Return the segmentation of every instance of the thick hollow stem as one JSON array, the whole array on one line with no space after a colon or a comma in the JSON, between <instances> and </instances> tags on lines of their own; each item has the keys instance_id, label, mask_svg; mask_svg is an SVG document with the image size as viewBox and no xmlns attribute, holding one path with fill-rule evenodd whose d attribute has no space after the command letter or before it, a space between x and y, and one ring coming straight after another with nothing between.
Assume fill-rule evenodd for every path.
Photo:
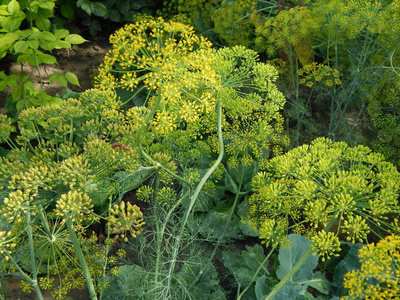
<instances>
[{"instance_id":1,"label":"thick hollow stem","mask_svg":"<svg viewBox=\"0 0 400 300\"><path fill-rule=\"evenodd\" d=\"M41 300L43 299L43 296L38 285L37 274L34 245L32 229L31 224L31 217L30 213L27 213L26 216L27 231L28 237L29 246L30 258L30 263L32 271L32 276L33 278L28 280L31 284L38 298Z\"/></svg>"},{"instance_id":2,"label":"thick hollow stem","mask_svg":"<svg viewBox=\"0 0 400 300\"><path fill-rule=\"evenodd\" d=\"M89 292L91 300L98 300L97 295L89 269L85 258L79 243L79 241L74 229L72 227L72 222L70 218L68 217L66 221L67 226L74 248L79 260L85 279Z\"/></svg>"}]
</instances>

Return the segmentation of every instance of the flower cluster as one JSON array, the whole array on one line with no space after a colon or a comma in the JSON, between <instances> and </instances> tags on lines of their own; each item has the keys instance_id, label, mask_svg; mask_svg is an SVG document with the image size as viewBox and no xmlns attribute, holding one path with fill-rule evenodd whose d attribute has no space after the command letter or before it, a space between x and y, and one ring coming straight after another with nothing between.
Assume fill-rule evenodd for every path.
<instances>
[{"instance_id":1,"label":"flower cluster","mask_svg":"<svg viewBox=\"0 0 400 300\"><path fill-rule=\"evenodd\" d=\"M109 211L108 223L109 229L112 234L117 234L116 238L120 237L127 242L128 238L126 234L128 231L134 238L138 234L143 230L142 226L146 223L143 220L143 213L141 212L139 207L128 202L121 201L120 205L116 204Z\"/></svg>"},{"instance_id":2,"label":"flower cluster","mask_svg":"<svg viewBox=\"0 0 400 300\"><path fill-rule=\"evenodd\" d=\"M285 236L288 229L305 232L321 255L328 257L334 253L339 247L339 238L337 234L333 235L329 230L335 228L336 233L353 243L365 241L371 229L377 226L389 231L398 232L400 228L395 224L387 223L388 215L400 213L400 207L398 203L397 196L400 189L400 174L392 164L384 161L382 155L373 152L365 146L349 147L343 142L335 143L328 139L318 138L309 145L300 146L288 152L284 155L271 159L264 170L256 174L253 178L252 184L255 192L249 199L251 221L262 231L267 226L277 228L286 226L286 230L273 230L280 233L280 239ZM278 237L269 238L264 232L265 242L276 244Z\"/></svg>"},{"instance_id":3,"label":"flower cluster","mask_svg":"<svg viewBox=\"0 0 400 300\"><path fill-rule=\"evenodd\" d=\"M322 83L330 88L333 84L338 85L342 84L339 78L339 72L337 69L333 69L328 66L314 62L304 66L298 71L298 75L303 77L300 80L300 84L303 84L309 87L311 87L318 83Z\"/></svg>"},{"instance_id":4,"label":"flower cluster","mask_svg":"<svg viewBox=\"0 0 400 300\"><path fill-rule=\"evenodd\" d=\"M242 45L248 47L254 42L254 26L248 15L251 8L255 6L257 1L253 0L237 0L235 1L223 1L221 6L214 10L211 17L215 25L214 32L218 34L230 46Z\"/></svg>"},{"instance_id":5,"label":"flower cluster","mask_svg":"<svg viewBox=\"0 0 400 300\"><path fill-rule=\"evenodd\" d=\"M319 24L318 20L313 16L312 12L309 8L297 6L287 10L282 10L274 17L269 18L261 25L256 28L256 32L260 35L255 42L259 48L266 47L267 49L267 53L272 56L278 51L282 59L286 61L294 59L293 55L298 58L301 64L305 65L309 63L313 60L314 54L312 48L311 49L313 35L315 34Z\"/></svg>"},{"instance_id":6,"label":"flower cluster","mask_svg":"<svg viewBox=\"0 0 400 300\"><path fill-rule=\"evenodd\" d=\"M349 296L343 299L396 299L400 297L400 237L391 235L374 244L369 244L360 249L358 254L361 264L360 270L353 270L348 272L344 278L344 287L348 289Z\"/></svg>"},{"instance_id":7,"label":"flower cluster","mask_svg":"<svg viewBox=\"0 0 400 300\"><path fill-rule=\"evenodd\" d=\"M75 229L78 230L82 229L85 224L89 224L98 219L92 214L93 209L93 205L91 202L91 200L87 194L79 192L76 190L72 190L65 194L62 194L59 200L57 201L56 206L54 211L56 216L60 217L62 219L66 219L70 218L72 222Z\"/></svg>"}]
</instances>

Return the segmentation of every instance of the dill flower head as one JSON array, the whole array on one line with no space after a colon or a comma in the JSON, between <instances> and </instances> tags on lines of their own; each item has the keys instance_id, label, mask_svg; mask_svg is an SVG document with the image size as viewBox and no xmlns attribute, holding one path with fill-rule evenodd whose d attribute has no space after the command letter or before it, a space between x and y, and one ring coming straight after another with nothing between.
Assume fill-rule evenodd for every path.
<instances>
[{"instance_id":1,"label":"dill flower head","mask_svg":"<svg viewBox=\"0 0 400 300\"><path fill-rule=\"evenodd\" d=\"M91 200L87 194L80 192L76 190L72 190L65 194L62 194L60 198L57 202L54 211L55 215L61 218L65 219L70 218L72 222L75 229L82 229L84 225L97 220L97 219L92 213L93 209L93 205L91 202Z\"/></svg>"},{"instance_id":2,"label":"dill flower head","mask_svg":"<svg viewBox=\"0 0 400 300\"><path fill-rule=\"evenodd\" d=\"M361 264L361 269L349 271L344 278L344 287L348 289L348 296L343 299L395 299L400 297L400 236L390 235L375 244L368 244L359 250L359 256Z\"/></svg>"},{"instance_id":3,"label":"dill flower head","mask_svg":"<svg viewBox=\"0 0 400 300\"><path fill-rule=\"evenodd\" d=\"M109 211L108 223L109 229L112 234L117 234L117 238L120 237L126 242L128 241L127 232L130 232L133 237L136 237L143 229L142 227L145 223L142 218L143 214L138 206L132 204L128 202L121 201L120 205L116 204Z\"/></svg>"},{"instance_id":4,"label":"dill flower head","mask_svg":"<svg viewBox=\"0 0 400 300\"><path fill-rule=\"evenodd\" d=\"M12 132L15 132L16 130L15 126L12 125L13 121L12 119L3 114L0 114L0 143L2 143L8 140Z\"/></svg>"},{"instance_id":5,"label":"dill flower head","mask_svg":"<svg viewBox=\"0 0 400 300\"><path fill-rule=\"evenodd\" d=\"M348 147L346 143L341 142L335 143L328 139L318 138L309 145L300 146L280 156L270 159L264 171L254 175L252 186L255 192L249 199L249 212L252 222L260 228L264 226L265 219L286 219L292 231L296 231L298 226L306 230L305 234L310 237L319 253L325 257L333 255L338 248L339 237L354 243L365 241L372 228L377 227L387 231L398 232L398 226L387 222L389 215L398 215L400 211L398 200L398 195L400 188L400 174L392 164L384 161L383 157L364 146ZM335 235L329 231L335 227Z\"/></svg>"}]
</instances>

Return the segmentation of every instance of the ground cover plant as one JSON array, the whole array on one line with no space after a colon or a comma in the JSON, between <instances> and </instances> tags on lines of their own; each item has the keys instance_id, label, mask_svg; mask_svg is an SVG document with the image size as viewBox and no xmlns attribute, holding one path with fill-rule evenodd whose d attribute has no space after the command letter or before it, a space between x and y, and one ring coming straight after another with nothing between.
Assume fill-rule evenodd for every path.
<instances>
[{"instance_id":1,"label":"ground cover plant","mask_svg":"<svg viewBox=\"0 0 400 300\"><path fill-rule=\"evenodd\" d=\"M19 114L0 115L0 249L2 278L12 276L22 279L22 289L44 300L43 291L49 289L55 299L65 299L72 289L87 289L90 299L362 299L391 299L399 296L399 202L400 180L395 142L386 147L384 139L393 140L396 131L397 71L395 45L383 29L398 23L388 16L397 9L397 1L382 2L356 1L346 4L339 1L321 12L324 1L297 2L273 1L239 1L225 2L194 1L190 4L172 1L156 12L170 14L174 8L188 17L139 15L110 36L111 49L94 76L94 88L55 103L35 103L19 107ZM372 114L377 138L371 145L384 154L356 142L339 141L355 133L337 134L353 104L359 114ZM111 9L115 3L78 1L77 6L98 16L106 5ZM313 119L311 111L317 107L329 103L330 113ZM216 25L214 32L201 35L195 31ZM236 21L231 26L222 22L221 13ZM2 6L9 15L17 0ZM328 127L322 128L317 121L329 117ZM315 128L306 133L304 125ZM238 32L247 32L242 41ZM196 26L187 25L191 17ZM73 7L67 0L62 5ZM379 83L371 84L378 77Z\"/></svg>"}]
</instances>

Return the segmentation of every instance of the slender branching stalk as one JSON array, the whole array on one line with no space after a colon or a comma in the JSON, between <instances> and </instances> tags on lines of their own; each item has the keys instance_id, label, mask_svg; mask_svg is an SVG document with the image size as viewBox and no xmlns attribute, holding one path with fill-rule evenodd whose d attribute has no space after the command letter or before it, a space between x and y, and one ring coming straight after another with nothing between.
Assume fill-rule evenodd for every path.
<instances>
[{"instance_id":1,"label":"slender branching stalk","mask_svg":"<svg viewBox=\"0 0 400 300\"><path fill-rule=\"evenodd\" d=\"M189 216L192 212L193 207L204 185L215 170L222 161L224 154L224 146L222 132L222 107L220 101L217 100L217 124L218 128L217 131L219 147L219 155L217 159L214 163L201 179L194 192L190 199L189 205L186 210L178 233L175 240L175 244L173 250L172 258L170 262L167 281L167 288L164 292L164 299L168 299L168 290L171 285L172 281L172 276L175 268L176 262L181 244L181 240L183 233L185 227L188 220Z\"/></svg>"}]
</instances>

